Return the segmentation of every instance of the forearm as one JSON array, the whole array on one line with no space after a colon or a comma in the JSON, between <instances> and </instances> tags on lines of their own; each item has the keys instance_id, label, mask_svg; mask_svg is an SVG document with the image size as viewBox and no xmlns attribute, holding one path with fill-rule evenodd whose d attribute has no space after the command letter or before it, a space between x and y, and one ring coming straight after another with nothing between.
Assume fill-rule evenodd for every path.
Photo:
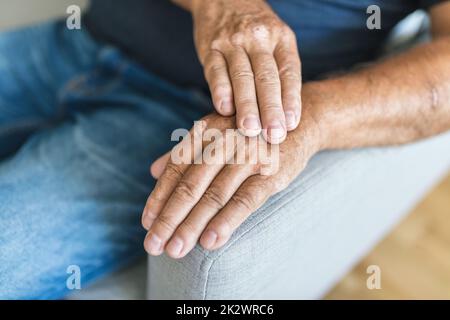
<instances>
[{"instance_id":1,"label":"forearm","mask_svg":"<svg viewBox=\"0 0 450 320\"><path fill-rule=\"evenodd\" d=\"M193 0L171 0L172 2L186 10L191 11L191 7L192 3Z\"/></svg>"},{"instance_id":2,"label":"forearm","mask_svg":"<svg viewBox=\"0 0 450 320\"><path fill-rule=\"evenodd\" d=\"M204 2L206 1L211 2L215 0L169 0L171 1L180 7L188 11L193 12L194 9L197 4L203 1ZM254 1L256 0L244 0L246 1L240 0L230 0L228 1L244 2L249 1L247 2ZM265 0L261 0L259 1L263 1Z\"/></svg>"},{"instance_id":3,"label":"forearm","mask_svg":"<svg viewBox=\"0 0 450 320\"><path fill-rule=\"evenodd\" d=\"M199 2L206 1L215 1L213 0L170 0L174 3L180 7L192 13L194 12L195 7Z\"/></svg>"},{"instance_id":4,"label":"forearm","mask_svg":"<svg viewBox=\"0 0 450 320\"><path fill-rule=\"evenodd\" d=\"M450 129L450 38L444 37L428 44L416 48L400 55L390 58L359 71L343 76L305 84L302 95L304 102L313 106L308 110L318 122L322 136L322 148L329 149L402 144L437 134Z\"/></svg>"}]
</instances>

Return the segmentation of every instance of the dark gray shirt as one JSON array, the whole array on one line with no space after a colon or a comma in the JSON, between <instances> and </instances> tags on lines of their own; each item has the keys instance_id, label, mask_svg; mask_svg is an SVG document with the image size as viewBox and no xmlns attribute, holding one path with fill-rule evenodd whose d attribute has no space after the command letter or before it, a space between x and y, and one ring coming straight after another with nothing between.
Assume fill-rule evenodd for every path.
<instances>
[{"instance_id":1,"label":"dark gray shirt","mask_svg":"<svg viewBox=\"0 0 450 320\"><path fill-rule=\"evenodd\" d=\"M270 5L285 22L296 32L303 65L303 76L306 81L326 72L347 68L355 64L373 59L377 55L382 44L393 27L408 14L419 8L428 8L439 0L273 0L269 0ZM92 0L92 4L84 19L88 28L96 38L116 45L151 71L179 85L206 88L202 70L196 55L193 39L193 29L191 15L168 0ZM375 4L381 8L381 30L370 30L366 27L367 7Z\"/></svg>"}]
</instances>

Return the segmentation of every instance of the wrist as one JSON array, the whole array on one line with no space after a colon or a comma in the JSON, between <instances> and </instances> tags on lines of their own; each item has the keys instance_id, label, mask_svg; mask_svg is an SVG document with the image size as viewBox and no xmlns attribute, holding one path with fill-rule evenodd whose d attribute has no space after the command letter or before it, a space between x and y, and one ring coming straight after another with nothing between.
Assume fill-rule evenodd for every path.
<instances>
[{"instance_id":1,"label":"wrist","mask_svg":"<svg viewBox=\"0 0 450 320\"><path fill-rule=\"evenodd\" d=\"M311 82L310 83L304 84L302 90L302 118L299 126L295 131L302 135L304 135L303 131L307 131L307 138L312 144L311 148L313 154L323 150L331 148L332 127L327 119L326 106L324 99L325 88L320 82Z\"/></svg>"},{"instance_id":2,"label":"wrist","mask_svg":"<svg viewBox=\"0 0 450 320\"><path fill-rule=\"evenodd\" d=\"M169 0L172 2L176 5L192 13L193 9L193 2L196 0Z\"/></svg>"},{"instance_id":3,"label":"wrist","mask_svg":"<svg viewBox=\"0 0 450 320\"><path fill-rule=\"evenodd\" d=\"M202 4L203 0L190 0L190 11L192 14L194 16L196 12L197 12L200 5Z\"/></svg>"},{"instance_id":4,"label":"wrist","mask_svg":"<svg viewBox=\"0 0 450 320\"><path fill-rule=\"evenodd\" d=\"M221 12L227 9L232 9L233 11L242 12L249 11L253 12L255 7L261 6L261 4L267 6L266 0L184 0L185 2L189 2L189 10L194 17L201 11L206 7L211 8L217 8ZM175 1L183 1L183 0L172 0Z\"/></svg>"},{"instance_id":5,"label":"wrist","mask_svg":"<svg viewBox=\"0 0 450 320\"><path fill-rule=\"evenodd\" d=\"M223 5L223 1L221 0L190 0L190 11L194 18L199 12L200 12L204 10L206 6L210 8L212 6L216 6L222 2Z\"/></svg>"}]
</instances>

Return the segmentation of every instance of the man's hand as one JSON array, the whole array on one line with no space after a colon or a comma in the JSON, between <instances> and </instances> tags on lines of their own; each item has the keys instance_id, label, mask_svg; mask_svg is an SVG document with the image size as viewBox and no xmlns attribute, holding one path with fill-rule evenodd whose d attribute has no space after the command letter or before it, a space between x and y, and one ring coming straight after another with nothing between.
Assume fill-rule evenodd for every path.
<instances>
[{"instance_id":1,"label":"man's hand","mask_svg":"<svg viewBox=\"0 0 450 320\"><path fill-rule=\"evenodd\" d=\"M444 21L450 12L450 2L446 2L432 9L432 20L435 37L432 42L384 60L359 71L338 77L306 84L303 89L303 116L299 127L289 134L286 141L280 147L279 170L271 175L260 175L261 163L245 165L209 165L205 164L177 165L170 162L166 165L167 157L157 161L152 168L153 175L159 179L157 185L147 201L142 220L143 224L149 231L145 241L145 247L150 254L157 255L166 250L169 255L176 258L186 255L198 241L207 249L215 249L223 245L229 238L234 230L271 195L284 188L299 174L313 154L320 150L403 144L441 133L450 129L450 26ZM234 126L233 119L212 115L205 119L206 127L224 130ZM190 157L195 160L196 148Z\"/></svg>"},{"instance_id":2,"label":"man's hand","mask_svg":"<svg viewBox=\"0 0 450 320\"><path fill-rule=\"evenodd\" d=\"M165 250L172 258L181 258L191 251L198 241L205 249L214 250L224 245L237 227L272 195L282 190L301 172L312 155L318 151L321 145L318 126L306 110L302 122L296 130L289 134L285 142L271 151L279 150L279 158L275 159L271 153L271 160L279 160L279 165L272 166L261 159L251 163L250 159L258 152L252 143L257 137L243 138L245 146L236 143L223 149L228 163L176 164L172 161L174 154L179 154L179 147L187 142L191 146L192 140L184 139L172 152L172 156L167 155L154 162L151 172L158 180L157 185L148 199L143 215L142 222L148 233L144 243L146 250L153 255L159 255ZM218 129L223 133L225 129L234 128L234 118L227 118L214 114L203 119L205 126L201 129L191 130L191 138L210 128ZM230 163L230 159L236 160L235 155L245 147L247 151L241 159L245 159L243 164ZM214 142L206 143L203 147L204 152L213 143L220 142L215 145L215 151L221 150L221 140L216 138ZM198 151L190 153L192 161L198 158ZM259 146L270 146L263 139Z\"/></svg>"},{"instance_id":3,"label":"man's hand","mask_svg":"<svg viewBox=\"0 0 450 320\"><path fill-rule=\"evenodd\" d=\"M301 115L301 69L295 34L272 10L264 0L190 0L190 7L193 17L196 48L211 92L214 105L219 114L226 116L236 113L236 125L245 136L257 136L263 128L264 138L271 143L281 143L286 137L286 132L294 129L298 126Z\"/></svg>"}]
</instances>

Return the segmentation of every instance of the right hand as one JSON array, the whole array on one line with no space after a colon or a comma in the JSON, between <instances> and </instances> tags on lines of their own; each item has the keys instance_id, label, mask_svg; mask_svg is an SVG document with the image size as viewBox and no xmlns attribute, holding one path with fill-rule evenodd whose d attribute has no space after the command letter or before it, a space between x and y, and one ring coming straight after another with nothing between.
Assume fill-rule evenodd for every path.
<instances>
[{"instance_id":1,"label":"right hand","mask_svg":"<svg viewBox=\"0 0 450 320\"><path fill-rule=\"evenodd\" d=\"M141 223L148 232L144 245L150 255L160 255L165 250L170 257L180 258L189 253L199 241L206 250L214 250L220 248L228 241L235 230L272 195L284 189L305 167L309 160L322 146L322 137L320 125L312 117L311 108L305 104L304 117L299 127L289 134L285 142L280 145L269 145L260 138L246 138L238 134L238 138L232 135L227 135L227 131L235 128L235 119L231 117L224 117L214 113L203 118L200 126L195 127L172 151L154 162L151 168L152 175L159 180L147 201ZM185 162L180 162L178 157L180 153L188 156ZM207 132L214 133L213 142ZM201 140L197 145L193 142L196 138Z\"/></svg>"},{"instance_id":2,"label":"right hand","mask_svg":"<svg viewBox=\"0 0 450 320\"><path fill-rule=\"evenodd\" d=\"M263 128L263 137L270 143L280 143L285 140L287 132L295 129L299 125L301 114L301 65L294 32L276 15L264 0L192 0L191 7L194 22L195 44L211 93L215 108L220 115L229 116L236 113L236 125L243 134L249 136L258 135Z\"/></svg>"}]
</instances>

